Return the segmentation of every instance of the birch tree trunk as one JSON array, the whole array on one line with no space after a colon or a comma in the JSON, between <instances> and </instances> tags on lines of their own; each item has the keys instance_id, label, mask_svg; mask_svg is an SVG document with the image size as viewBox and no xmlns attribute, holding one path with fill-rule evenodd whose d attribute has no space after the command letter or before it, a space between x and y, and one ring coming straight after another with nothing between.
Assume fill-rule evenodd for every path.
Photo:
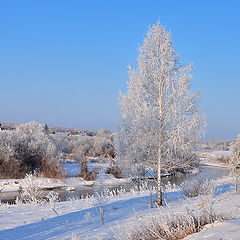
<instances>
[{"instance_id":1,"label":"birch tree trunk","mask_svg":"<svg viewBox=\"0 0 240 240\"><path fill-rule=\"evenodd\" d=\"M162 153L161 155L161 150L160 141L159 143L159 147L158 152L159 150L158 157L158 167L157 182L157 200L158 206L162 206L162 196L161 181L161 159Z\"/></svg>"}]
</instances>

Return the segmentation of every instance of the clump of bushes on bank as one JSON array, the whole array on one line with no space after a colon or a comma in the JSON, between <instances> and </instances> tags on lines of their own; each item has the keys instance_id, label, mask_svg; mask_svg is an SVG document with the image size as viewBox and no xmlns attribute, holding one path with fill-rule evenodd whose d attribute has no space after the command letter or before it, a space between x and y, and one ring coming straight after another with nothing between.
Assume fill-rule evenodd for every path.
<instances>
[{"instance_id":1,"label":"clump of bushes on bank","mask_svg":"<svg viewBox=\"0 0 240 240\"><path fill-rule=\"evenodd\" d=\"M0 132L0 178L22 178L28 173L34 173L41 174L46 177L63 177L63 170L60 165L61 152L57 151L56 145L50 135L45 132L44 126L35 122L30 122L25 124L19 125L13 130L5 130Z\"/></svg>"}]
</instances>

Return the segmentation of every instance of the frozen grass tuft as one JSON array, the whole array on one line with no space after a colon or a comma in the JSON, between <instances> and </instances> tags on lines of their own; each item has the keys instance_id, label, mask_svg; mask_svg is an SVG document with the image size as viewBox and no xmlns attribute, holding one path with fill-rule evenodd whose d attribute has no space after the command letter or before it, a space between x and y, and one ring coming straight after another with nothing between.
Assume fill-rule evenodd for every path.
<instances>
[{"instance_id":1,"label":"frozen grass tuft","mask_svg":"<svg viewBox=\"0 0 240 240\"><path fill-rule=\"evenodd\" d=\"M214 212L210 204L206 205L199 208L194 208L186 207L184 211L180 212L174 212L173 210L167 209L164 211L160 211L163 209L159 209L159 214L152 216L147 216L142 219L139 224L126 227L127 228L119 228L118 230L114 230L114 236L109 239L114 240L157 240L161 239L174 240L181 239L185 237L190 234L195 233L201 230L205 225L213 223L216 221L223 221L228 217L223 214L218 214Z\"/></svg>"},{"instance_id":2,"label":"frozen grass tuft","mask_svg":"<svg viewBox=\"0 0 240 240\"><path fill-rule=\"evenodd\" d=\"M84 197L80 197L80 199L76 198L69 198L70 204L76 200L78 200L81 204L81 209L90 208L90 207L99 206L100 202L105 204L110 202L114 200L114 201L119 200L123 200L129 197L134 197L149 196L147 195L154 196L152 195L156 193L156 191L155 187L150 187L146 185L148 184L144 182L138 186L133 186L128 193L123 187L121 187L111 190L105 187L104 191L100 189L100 191L95 193L95 195L88 195Z\"/></svg>"},{"instance_id":3,"label":"frozen grass tuft","mask_svg":"<svg viewBox=\"0 0 240 240\"><path fill-rule=\"evenodd\" d=\"M168 192L179 191L181 190L181 187L177 186L175 183L171 184L169 180L168 182L165 186L164 188L164 192Z\"/></svg>"}]
</instances>

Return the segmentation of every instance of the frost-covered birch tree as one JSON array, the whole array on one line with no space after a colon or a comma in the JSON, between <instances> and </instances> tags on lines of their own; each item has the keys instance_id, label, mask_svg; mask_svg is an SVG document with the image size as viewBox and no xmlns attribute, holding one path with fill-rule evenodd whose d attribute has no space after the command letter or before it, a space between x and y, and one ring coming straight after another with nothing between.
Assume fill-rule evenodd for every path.
<instances>
[{"instance_id":1,"label":"frost-covered birch tree","mask_svg":"<svg viewBox=\"0 0 240 240\"><path fill-rule=\"evenodd\" d=\"M184 66L180 64L171 39L171 35L159 22L149 28L142 45L139 49L138 62L137 70L129 67L129 75L128 90L126 95L120 95L120 108L121 118L119 126L119 131L116 144L118 161L123 166L128 169L134 170L135 174L143 173L148 168L157 170L158 200L158 205L162 206L161 183L161 169L175 169L193 166L196 161L196 156L194 152L194 144L197 139L203 135L205 122L204 117L200 115L199 104L199 94L193 94L190 90L192 65Z\"/></svg>"}]
</instances>

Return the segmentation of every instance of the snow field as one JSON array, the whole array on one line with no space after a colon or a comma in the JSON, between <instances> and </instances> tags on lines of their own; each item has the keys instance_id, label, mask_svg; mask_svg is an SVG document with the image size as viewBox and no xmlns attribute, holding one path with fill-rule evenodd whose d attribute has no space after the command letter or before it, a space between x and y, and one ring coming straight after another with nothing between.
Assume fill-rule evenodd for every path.
<instances>
[{"instance_id":1,"label":"snow field","mask_svg":"<svg viewBox=\"0 0 240 240\"><path fill-rule=\"evenodd\" d=\"M200 196L195 198L189 199L184 198L182 191L176 188L172 190L168 187L168 191L164 193L165 199L165 207L159 208L155 208L154 199L156 199L155 190L147 188L146 185L142 185L139 192L136 188L129 192L122 189L117 192L109 192L108 195L100 196L100 202L98 198L92 196L85 199L80 199L64 202L48 203L32 205L30 204L20 204L14 205L0 204L0 239L6 239L8 240L15 239L105 239L115 237L115 239L124 239L130 231L143 229L154 221L164 222L168 215L168 222L172 218L187 216L187 212L192 211L196 213L204 212L204 210L213 211L215 215L219 216L219 219L225 219L239 218L240 214L239 208L240 206L240 195L232 192L232 186L229 182L231 178L220 181L225 184L218 186L217 194L213 197L209 196ZM101 217L99 211L101 202L104 213L104 224L102 224Z\"/></svg>"}]
</instances>

